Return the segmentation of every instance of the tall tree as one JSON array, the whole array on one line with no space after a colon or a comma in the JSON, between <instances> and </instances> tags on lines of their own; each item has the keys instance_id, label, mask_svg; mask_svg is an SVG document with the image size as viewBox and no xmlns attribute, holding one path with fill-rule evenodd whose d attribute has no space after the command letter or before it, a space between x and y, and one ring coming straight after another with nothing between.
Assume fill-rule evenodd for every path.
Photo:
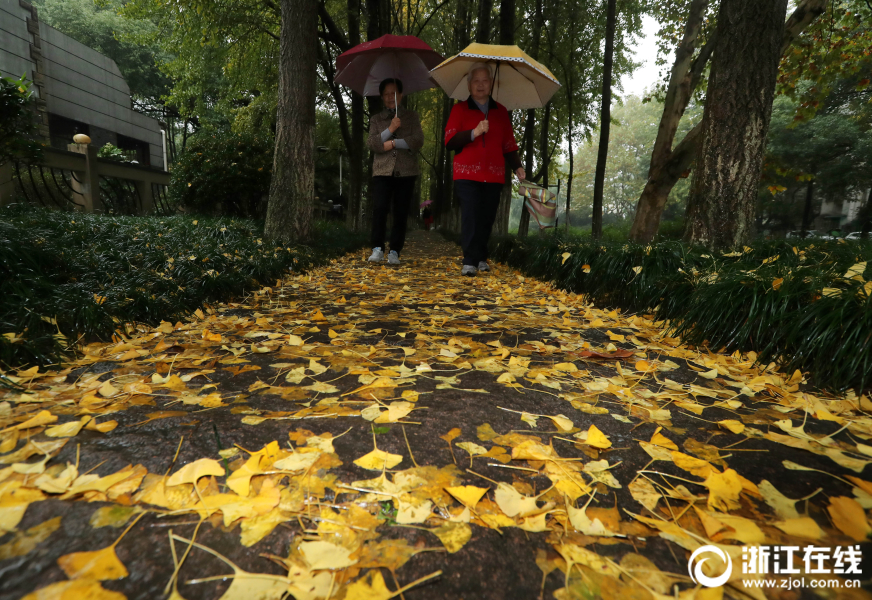
<instances>
[{"instance_id":1,"label":"tall tree","mask_svg":"<svg viewBox=\"0 0 872 600\"><path fill-rule=\"evenodd\" d=\"M603 86L601 112L600 143L595 176L592 225L592 236L595 240L602 236L602 213L603 195L611 118L612 82L612 75L616 18L616 0L606 0L608 4L603 77Z\"/></svg>"},{"instance_id":2,"label":"tall tree","mask_svg":"<svg viewBox=\"0 0 872 600\"><path fill-rule=\"evenodd\" d=\"M722 0L718 15L718 22L705 110L701 127L701 148L688 202L686 239L691 243L700 244L712 249L731 248L747 243L752 235L757 197L761 177L766 138L771 115L779 64L782 54L788 0L772 0L766 3L755 0Z\"/></svg>"},{"instance_id":3,"label":"tall tree","mask_svg":"<svg viewBox=\"0 0 872 600\"><path fill-rule=\"evenodd\" d=\"M675 145L676 133L683 114L697 90L705 80L705 74L717 37L717 31L706 31L715 20L709 0L690 0L687 10L676 14L673 1L663 2L656 12L670 22L684 21L683 34L676 48L675 58L665 93L664 107L654 149L652 153L647 183L638 200L636 214L630 233L630 239L644 243L650 242L657 233L661 217L671 190L681 178L686 177L698 155L701 127L694 127ZM828 0L801 0L784 29L782 50L786 51L808 25L824 12ZM697 46L702 38L706 38L702 47Z\"/></svg>"},{"instance_id":4,"label":"tall tree","mask_svg":"<svg viewBox=\"0 0 872 600\"><path fill-rule=\"evenodd\" d=\"M533 173L535 109L527 109L526 119L522 143L524 150L525 171L529 176ZM543 29L545 21L543 6L543 0L535 0L535 9L532 29L534 33L529 53L532 58L538 61L541 37L540 33ZM530 215L522 206L518 232L518 237L526 237L528 233Z\"/></svg>"},{"instance_id":5,"label":"tall tree","mask_svg":"<svg viewBox=\"0 0 872 600\"><path fill-rule=\"evenodd\" d=\"M478 5L478 15L475 39L476 43L486 44L490 43L491 29L491 15L493 8L493 0L479 0Z\"/></svg>"},{"instance_id":6,"label":"tall tree","mask_svg":"<svg viewBox=\"0 0 872 600\"><path fill-rule=\"evenodd\" d=\"M498 235L504 235L508 234L512 197L512 182L513 174L511 168L507 165L504 185L494 227L494 233ZM511 45L515 43L514 37L515 21L515 0L500 0L499 27L499 45ZM512 114L510 110L510 119Z\"/></svg>"},{"instance_id":7,"label":"tall tree","mask_svg":"<svg viewBox=\"0 0 872 600\"><path fill-rule=\"evenodd\" d=\"M277 241L303 241L309 238L313 209L314 175L314 151L317 48L317 4L308 0L281 0L282 23L280 37L280 50L276 138L273 169L265 226L265 237Z\"/></svg>"}]
</instances>

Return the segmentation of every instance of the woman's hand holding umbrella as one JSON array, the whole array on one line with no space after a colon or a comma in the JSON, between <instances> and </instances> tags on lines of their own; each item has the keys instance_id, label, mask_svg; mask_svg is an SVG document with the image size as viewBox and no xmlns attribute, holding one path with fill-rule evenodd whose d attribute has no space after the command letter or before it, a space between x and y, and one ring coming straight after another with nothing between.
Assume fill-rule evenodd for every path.
<instances>
[{"instance_id":1,"label":"woman's hand holding umbrella","mask_svg":"<svg viewBox=\"0 0 872 600\"><path fill-rule=\"evenodd\" d=\"M485 133L489 132L489 123L487 119L483 119L485 120L480 121L478 125L474 128L474 137L478 137Z\"/></svg>"}]
</instances>

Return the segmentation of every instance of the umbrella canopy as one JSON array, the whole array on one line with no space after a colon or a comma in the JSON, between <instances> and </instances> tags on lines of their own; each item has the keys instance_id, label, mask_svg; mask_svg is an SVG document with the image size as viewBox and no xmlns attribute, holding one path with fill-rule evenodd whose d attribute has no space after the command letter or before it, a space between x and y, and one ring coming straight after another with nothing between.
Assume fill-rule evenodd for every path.
<instances>
[{"instance_id":1,"label":"umbrella canopy","mask_svg":"<svg viewBox=\"0 0 872 600\"><path fill-rule=\"evenodd\" d=\"M467 76L469 67L476 62L483 62L496 65L492 97L510 110L543 107L560 87L560 83L546 67L526 54L517 45L493 45L473 43L468 46L460 53L444 61L431 71L432 77L451 98L462 101L468 98Z\"/></svg>"},{"instance_id":2,"label":"umbrella canopy","mask_svg":"<svg viewBox=\"0 0 872 600\"><path fill-rule=\"evenodd\" d=\"M377 96L380 82L388 78L395 78L402 81L404 95L435 87L436 83L430 78L430 70L444 59L428 45L415 36L399 36L388 34L374 40L360 44L340 55L336 60L337 72L334 80L364 96Z\"/></svg>"}]
</instances>

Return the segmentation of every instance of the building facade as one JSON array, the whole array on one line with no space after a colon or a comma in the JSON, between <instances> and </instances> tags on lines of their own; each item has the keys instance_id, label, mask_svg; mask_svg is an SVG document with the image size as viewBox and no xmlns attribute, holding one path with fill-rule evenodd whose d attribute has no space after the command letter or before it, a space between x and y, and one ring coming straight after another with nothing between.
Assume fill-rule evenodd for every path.
<instances>
[{"instance_id":1,"label":"building facade","mask_svg":"<svg viewBox=\"0 0 872 600\"><path fill-rule=\"evenodd\" d=\"M90 137L94 146L101 147L108 143L135 154L139 164L164 169L164 146L159 121L133 111L129 88L114 61L39 21L37 9L24 0L0 0L0 75L16 79L24 76L33 83L32 89L37 99L40 136L53 147L65 150L75 134L84 133Z\"/></svg>"}]
</instances>

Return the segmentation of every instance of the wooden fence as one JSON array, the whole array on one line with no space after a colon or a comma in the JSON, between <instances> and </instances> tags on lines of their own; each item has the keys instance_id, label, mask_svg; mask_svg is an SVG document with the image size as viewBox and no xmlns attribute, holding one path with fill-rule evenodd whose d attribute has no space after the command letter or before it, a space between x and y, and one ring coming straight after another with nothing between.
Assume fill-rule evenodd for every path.
<instances>
[{"instance_id":1,"label":"wooden fence","mask_svg":"<svg viewBox=\"0 0 872 600\"><path fill-rule=\"evenodd\" d=\"M86 212L139 214L143 215L167 211L169 207L166 202L165 191L171 180L168 172L144 166L97 157L97 148L88 145L70 144L67 151L47 147L43 148L43 161L36 163L8 162L0 166L0 205L5 205L22 199L28 202L61 208L74 208Z\"/></svg>"}]
</instances>

